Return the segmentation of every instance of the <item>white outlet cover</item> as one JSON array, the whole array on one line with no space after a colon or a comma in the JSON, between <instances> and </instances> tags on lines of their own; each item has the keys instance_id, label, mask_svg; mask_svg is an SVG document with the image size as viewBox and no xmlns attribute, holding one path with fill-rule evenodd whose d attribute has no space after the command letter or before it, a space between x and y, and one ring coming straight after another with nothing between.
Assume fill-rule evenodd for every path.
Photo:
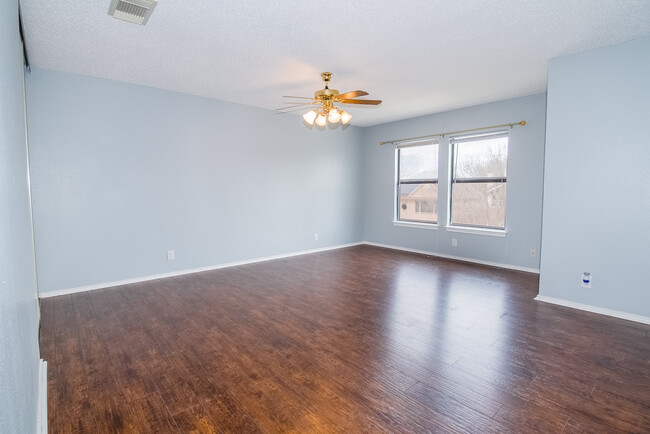
<instances>
[{"instance_id":1,"label":"white outlet cover","mask_svg":"<svg viewBox=\"0 0 650 434\"><path fill-rule=\"evenodd\" d=\"M167 253L167 260L173 260L175 259L175 255L174 250L168 250Z\"/></svg>"},{"instance_id":2,"label":"white outlet cover","mask_svg":"<svg viewBox=\"0 0 650 434\"><path fill-rule=\"evenodd\" d=\"M457 245L457 240L458 239L454 238L451 240L452 246L456 247Z\"/></svg>"}]
</instances>

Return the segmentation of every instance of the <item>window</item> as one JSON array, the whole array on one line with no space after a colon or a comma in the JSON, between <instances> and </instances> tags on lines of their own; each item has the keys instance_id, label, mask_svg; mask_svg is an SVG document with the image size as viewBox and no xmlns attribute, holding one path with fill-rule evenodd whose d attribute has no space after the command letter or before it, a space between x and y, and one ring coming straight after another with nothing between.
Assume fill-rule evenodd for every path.
<instances>
[{"instance_id":1,"label":"window","mask_svg":"<svg viewBox=\"0 0 650 434\"><path fill-rule=\"evenodd\" d=\"M437 224L438 176L438 142L430 140L426 141L401 145L396 148L397 168L397 174L396 199L397 203L395 221Z\"/></svg>"},{"instance_id":2,"label":"window","mask_svg":"<svg viewBox=\"0 0 650 434\"><path fill-rule=\"evenodd\" d=\"M451 149L451 183L450 187L449 224L453 226L459 226L505 230L506 189L507 173L508 139L507 131L485 134L457 137L450 139Z\"/></svg>"}]
</instances>

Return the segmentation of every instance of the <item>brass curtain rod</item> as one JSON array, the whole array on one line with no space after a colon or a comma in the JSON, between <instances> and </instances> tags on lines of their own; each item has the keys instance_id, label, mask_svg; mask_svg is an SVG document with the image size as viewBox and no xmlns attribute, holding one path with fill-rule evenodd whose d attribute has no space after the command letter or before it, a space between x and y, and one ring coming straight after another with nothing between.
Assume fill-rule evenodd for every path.
<instances>
[{"instance_id":1,"label":"brass curtain rod","mask_svg":"<svg viewBox=\"0 0 650 434\"><path fill-rule=\"evenodd\" d=\"M457 131L440 133L422 136L399 139L388 141L380 141L379 144L381 145L414 140L435 137L443 137L447 135L469 132L477 131L496 128L508 127L512 128L517 125L521 125L522 126L526 125L526 121L520 121L520 122L497 125L478 128L468 129Z\"/></svg>"}]
</instances>

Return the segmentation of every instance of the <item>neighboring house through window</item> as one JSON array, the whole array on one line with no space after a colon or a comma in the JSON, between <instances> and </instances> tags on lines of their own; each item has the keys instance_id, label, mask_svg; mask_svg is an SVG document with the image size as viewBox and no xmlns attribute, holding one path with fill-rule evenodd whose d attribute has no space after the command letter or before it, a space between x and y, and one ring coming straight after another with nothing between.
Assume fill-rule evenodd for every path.
<instances>
[{"instance_id":1,"label":"neighboring house through window","mask_svg":"<svg viewBox=\"0 0 650 434\"><path fill-rule=\"evenodd\" d=\"M427 140L398 145L396 149L397 171L396 200L397 198L395 221L437 224L438 178L438 141Z\"/></svg>"}]
</instances>

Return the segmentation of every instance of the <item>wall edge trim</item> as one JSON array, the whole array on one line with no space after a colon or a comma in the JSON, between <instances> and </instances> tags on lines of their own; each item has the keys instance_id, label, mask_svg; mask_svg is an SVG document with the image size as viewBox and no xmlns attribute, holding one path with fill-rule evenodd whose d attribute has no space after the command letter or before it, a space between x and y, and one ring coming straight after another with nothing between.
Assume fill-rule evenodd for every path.
<instances>
[{"instance_id":1,"label":"wall edge trim","mask_svg":"<svg viewBox=\"0 0 650 434\"><path fill-rule=\"evenodd\" d=\"M534 300L566 307L598 314L609 316L640 323L646 324L650 324L650 317L634 314L591 305L584 304L562 299L540 295L539 295L534 298Z\"/></svg>"},{"instance_id":2,"label":"wall edge trim","mask_svg":"<svg viewBox=\"0 0 650 434\"><path fill-rule=\"evenodd\" d=\"M43 292L39 294L39 298L47 298L100 289L136 283L189 274L220 269L279 259L345 248L363 244L363 242L355 242L351 243L343 244L314 249L312 249L281 254L225 263L202 267L187 269L166 273L150 275L127 279L77 287Z\"/></svg>"},{"instance_id":3,"label":"wall edge trim","mask_svg":"<svg viewBox=\"0 0 650 434\"><path fill-rule=\"evenodd\" d=\"M37 434L47 434L48 430L47 403L47 361L40 359L39 368L38 409L37 418Z\"/></svg>"},{"instance_id":4,"label":"wall edge trim","mask_svg":"<svg viewBox=\"0 0 650 434\"><path fill-rule=\"evenodd\" d=\"M363 244L379 247L427 255L447 259L478 264L507 269L531 273L538 274L541 272L538 268L526 267L514 265L482 260L458 256L450 255L429 251L420 250L386 244L364 241Z\"/></svg>"}]
</instances>

